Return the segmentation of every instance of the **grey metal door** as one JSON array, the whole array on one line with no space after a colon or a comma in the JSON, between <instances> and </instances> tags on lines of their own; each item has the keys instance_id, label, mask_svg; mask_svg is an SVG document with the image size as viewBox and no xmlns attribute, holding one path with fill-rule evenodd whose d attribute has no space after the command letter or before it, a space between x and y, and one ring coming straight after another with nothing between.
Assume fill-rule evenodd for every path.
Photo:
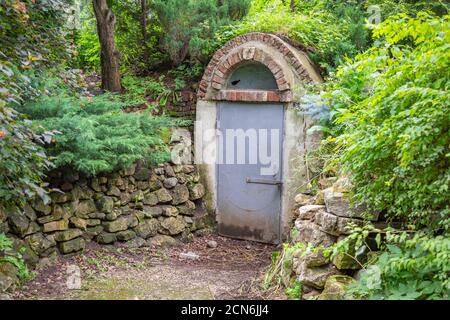
<instances>
[{"instance_id":1,"label":"grey metal door","mask_svg":"<svg viewBox=\"0 0 450 320\"><path fill-rule=\"evenodd\" d=\"M219 104L218 123L221 138L218 139L218 161L217 168L218 176L217 201L219 234L226 236L270 243L278 243L280 239L281 196L283 120L284 113L282 104L224 102Z\"/></svg>"}]
</instances>

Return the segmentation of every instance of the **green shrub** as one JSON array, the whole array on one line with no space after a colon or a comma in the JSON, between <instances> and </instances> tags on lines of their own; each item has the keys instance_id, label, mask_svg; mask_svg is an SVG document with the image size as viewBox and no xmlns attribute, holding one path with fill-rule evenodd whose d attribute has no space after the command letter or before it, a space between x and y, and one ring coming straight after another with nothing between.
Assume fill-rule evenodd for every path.
<instances>
[{"instance_id":1,"label":"green shrub","mask_svg":"<svg viewBox=\"0 0 450 320\"><path fill-rule=\"evenodd\" d=\"M21 280L28 280L32 279L34 275L29 270L22 256L21 252L15 252L13 249L13 243L10 238L9 238L4 234L0 232L0 264L5 262L13 264L18 270L18 278Z\"/></svg>"},{"instance_id":2,"label":"green shrub","mask_svg":"<svg viewBox=\"0 0 450 320\"><path fill-rule=\"evenodd\" d=\"M167 143L164 139L166 128L188 124L186 120L177 120L167 117L153 117L150 112L134 113L126 113L122 112L123 103L118 96L104 95L92 98L66 97L67 96L44 97L24 105L20 110L32 119L35 126L41 127L45 130L55 130L59 132L54 138L54 142L48 149L48 153L55 158L54 162L57 167L69 166L88 175L95 175L102 172L108 172L129 167L134 162L139 159L145 159L152 163L159 163L169 159L169 152Z\"/></svg>"},{"instance_id":3,"label":"green shrub","mask_svg":"<svg viewBox=\"0 0 450 320\"><path fill-rule=\"evenodd\" d=\"M154 0L152 5L157 14L162 29L161 36L162 49L168 54L173 65L176 66L180 65L189 54L191 60L206 63L208 58L212 55L218 45L214 38L214 34L219 27L229 24L236 20L241 18L246 14L249 7L250 1L234 0L226 0L222 1L210 0Z\"/></svg>"},{"instance_id":4,"label":"green shrub","mask_svg":"<svg viewBox=\"0 0 450 320\"><path fill-rule=\"evenodd\" d=\"M449 151L450 131L449 87L450 81L449 16L435 17L421 12L416 18L402 15L391 18L375 28L374 35L378 44L341 68L337 74L337 81L332 85L327 96L334 112L338 133L338 161L342 164L343 170L350 173L356 201L366 203L374 209L384 211L389 219L400 219L417 227L424 226L448 229L449 215L450 155Z\"/></svg>"},{"instance_id":5,"label":"green shrub","mask_svg":"<svg viewBox=\"0 0 450 320\"><path fill-rule=\"evenodd\" d=\"M420 232L411 234L407 232L387 229L383 234L384 242L379 241L380 249L379 254L372 255L373 259L370 260L362 271L359 280L349 285L347 289L348 298L365 299L388 300L409 299L448 299L450 291L450 281L448 275L450 271L450 240L448 235L433 236ZM347 246L351 243L355 244L354 252L359 252L364 245L357 241L349 239L367 239L367 228L366 233L356 230L350 238L341 242L338 246ZM381 239L379 232L377 237Z\"/></svg>"}]
</instances>

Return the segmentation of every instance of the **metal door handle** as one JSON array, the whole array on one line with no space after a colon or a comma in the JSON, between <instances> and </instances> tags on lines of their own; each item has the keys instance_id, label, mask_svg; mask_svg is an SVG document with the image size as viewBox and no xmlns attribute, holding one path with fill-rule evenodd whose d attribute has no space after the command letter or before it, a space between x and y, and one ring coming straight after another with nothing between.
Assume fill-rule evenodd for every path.
<instances>
[{"instance_id":1,"label":"metal door handle","mask_svg":"<svg viewBox=\"0 0 450 320\"><path fill-rule=\"evenodd\" d=\"M284 183L280 180L275 180L263 179L253 178L247 177L246 180L247 183L263 184L274 185L280 185Z\"/></svg>"}]
</instances>

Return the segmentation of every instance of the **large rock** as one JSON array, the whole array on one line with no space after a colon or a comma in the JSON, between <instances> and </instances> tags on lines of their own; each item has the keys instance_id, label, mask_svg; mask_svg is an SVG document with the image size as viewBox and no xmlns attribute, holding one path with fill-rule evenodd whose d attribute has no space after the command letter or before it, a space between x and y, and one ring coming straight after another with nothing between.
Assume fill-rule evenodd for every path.
<instances>
[{"instance_id":1,"label":"large rock","mask_svg":"<svg viewBox=\"0 0 450 320\"><path fill-rule=\"evenodd\" d=\"M16 279L7 276L2 274L0 274L0 293L6 292L9 289L15 285L16 281Z\"/></svg>"},{"instance_id":2,"label":"large rock","mask_svg":"<svg viewBox=\"0 0 450 320\"><path fill-rule=\"evenodd\" d=\"M314 202L314 198L310 195L302 193L300 193L296 195L294 199L295 203L300 206L303 206L311 204Z\"/></svg>"},{"instance_id":3,"label":"large rock","mask_svg":"<svg viewBox=\"0 0 450 320\"><path fill-rule=\"evenodd\" d=\"M72 201L72 196L70 192L63 193L59 192L53 192L55 193L51 193L50 196L52 200L53 203L58 203L56 204L65 203L71 201Z\"/></svg>"},{"instance_id":4,"label":"large rock","mask_svg":"<svg viewBox=\"0 0 450 320\"><path fill-rule=\"evenodd\" d=\"M68 229L68 230L56 232L54 235L54 237L55 241L60 242L68 241L76 238L82 235L82 231L78 229Z\"/></svg>"},{"instance_id":5,"label":"large rock","mask_svg":"<svg viewBox=\"0 0 450 320\"><path fill-rule=\"evenodd\" d=\"M160 228L160 224L158 220L156 219L149 219L142 223L140 224L134 228L134 230L139 237L146 239L148 238L156 235L159 228Z\"/></svg>"},{"instance_id":6,"label":"large rock","mask_svg":"<svg viewBox=\"0 0 450 320\"><path fill-rule=\"evenodd\" d=\"M113 221L108 221L103 224L106 231L114 233L115 232L127 230L129 225L129 220L128 216L122 216L117 219Z\"/></svg>"},{"instance_id":7,"label":"large rock","mask_svg":"<svg viewBox=\"0 0 450 320\"><path fill-rule=\"evenodd\" d=\"M84 200L79 202L78 204L74 203L74 212L77 217L84 218L88 218L88 214L95 212L97 209L94 200L90 199L91 200Z\"/></svg>"},{"instance_id":8,"label":"large rock","mask_svg":"<svg viewBox=\"0 0 450 320\"><path fill-rule=\"evenodd\" d=\"M171 178L166 178L163 182L164 187L168 189L170 189L176 186L178 182L177 178L175 177L169 177Z\"/></svg>"},{"instance_id":9,"label":"large rock","mask_svg":"<svg viewBox=\"0 0 450 320\"><path fill-rule=\"evenodd\" d=\"M140 190L133 192L131 195L131 201L135 203L138 202L139 202L144 200L144 194L142 190Z\"/></svg>"},{"instance_id":10,"label":"large rock","mask_svg":"<svg viewBox=\"0 0 450 320\"><path fill-rule=\"evenodd\" d=\"M101 244L108 244L113 243L118 240L117 239L116 234L112 233L109 233L103 232L99 234L96 239L97 239L97 242Z\"/></svg>"},{"instance_id":11,"label":"large rock","mask_svg":"<svg viewBox=\"0 0 450 320\"><path fill-rule=\"evenodd\" d=\"M299 219L306 220L314 220L315 216L318 211L323 211L325 208L325 206L321 205L303 205L305 206L301 206L298 211L299 212L298 217Z\"/></svg>"},{"instance_id":12,"label":"large rock","mask_svg":"<svg viewBox=\"0 0 450 320\"><path fill-rule=\"evenodd\" d=\"M68 219L70 214L62 206L58 205L54 205L53 209L51 214L37 218L38 223L43 224L54 221L64 219Z\"/></svg>"},{"instance_id":13,"label":"large rock","mask_svg":"<svg viewBox=\"0 0 450 320\"><path fill-rule=\"evenodd\" d=\"M130 230L124 230L126 231L121 231L117 233L116 232L117 240L122 241L127 241L132 239L136 237L136 233L134 231Z\"/></svg>"},{"instance_id":14,"label":"large rock","mask_svg":"<svg viewBox=\"0 0 450 320\"><path fill-rule=\"evenodd\" d=\"M70 224L75 227L82 230L86 230L87 226L87 220L85 219L80 218L76 217L71 217L70 220Z\"/></svg>"},{"instance_id":15,"label":"large rock","mask_svg":"<svg viewBox=\"0 0 450 320\"><path fill-rule=\"evenodd\" d=\"M147 241L147 245L150 247L167 247L176 245L178 243L177 240L170 236L166 235L157 235L151 238Z\"/></svg>"},{"instance_id":16,"label":"large rock","mask_svg":"<svg viewBox=\"0 0 450 320\"><path fill-rule=\"evenodd\" d=\"M147 168L143 167L137 169L133 176L134 176L135 179L139 181L145 181L149 180L149 179L151 175L151 170Z\"/></svg>"},{"instance_id":17,"label":"large rock","mask_svg":"<svg viewBox=\"0 0 450 320\"><path fill-rule=\"evenodd\" d=\"M162 215L163 211L162 207L160 206L156 206L154 207L144 207L143 211L145 219L146 218L152 218L157 217Z\"/></svg>"},{"instance_id":18,"label":"large rock","mask_svg":"<svg viewBox=\"0 0 450 320\"><path fill-rule=\"evenodd\" d=\"M307 267L306 263L302 260L296 261L294 258L294 270L298 277L298 281L307 286L313 287L321 290L324 286L327 278L333 275L339 274L339 272L333 265L329 264L324 266L316 267Z\"/></svg>"},{"instance_id":19,"label":"large rock","mask_svg":"<svg viewBox=\"0 0 450 320\"><path fill-rule=\"evenodd\" d=\"M55 231L60 231L68 229L69 221L64 219L64 220L53 221L45 224L42 227L43 232L47 233Z\"/></svg>"},{"instance_id":20,"label":"large rock","mask_svg":"<svg viewBox=\"0 0 450 320\"><path fill-rule=\"evenodd\" d=\"M50 204L44 204L44 202L40 199L36 199L33 204L32 207L38 212L40 216L45 215L47 215L51 213L52 208Z\"/></svg>"},{"instance_id":21,"label":"large rock","mask_svg":"<svg viewBox=\"0 0 450 320\"><path fill-rule=\"evenodd\" d=\"M342 275L335 275L329 277L326 282L323 291L320 295L318 299L321 300L341 300L345 299L345 291L346 287L354 281L354 279L348 276Z\"/></svg>"},{"instance_id":22,"label":"large rock","mask_svg":"<svg viewBox=\"0 0 450 320\"><path fill-rule=\"evenodd\" d=\"M189 200L196 200L202 198L205 194L205 189L203 185L199 183L196 184L189 188L190 196Z\"/></svg>"},{"instance_id":23,"label":"large rock","mask_svg":"<svg viewBox=\"0 0 450 320\"><path fill-rule=\"evenodd\" d=\"M161 228L162 226L161 233L164 233L163 234L167 233L170 235L176 235L182 232L186 226L186 223L182 216L178 216L176 217L169 217L165 219L161 222Z\"/></svg>"},{"instance_id":24,"label":"large rock","mask_svg":"<svg viewBox=\"0 0 450 320\"><path fill-rule=\"evenodd\" d=\"M361 205L351 208L348 198L347 193L341 192L336 191L334 187L332 187L324 190L324 200L326 207L327 211L341 217L354 218L362 218L367 219L371 221L377 221L378 219L379 213L367 212L367 208L365 206Z\"/></svg>"},{"instance_id":25,"label":"large rock","mask_svg":"<svg viewBox=\"0 0 450 320\"><path fill-rule=\"evenodd\" d=\"M341 217L324 211L320 211L316 213L315 222L319 225L321 230L329 234L337 236L341 235L350 234L351 230L351 225L363 226L364 220Z\"/></svg>"},{"instance_id":26,"label":"large rock","mask_svg":"<svg viewBox=\"0 0 450 320\"><path fill-rule=\"evenodd\" d=\"M164 206L162 207L163 211L163 215L169 217L177 216L179 212L180 211L176 208L178 207L170 206Z\"/></svg>"},{"instance_id":27,"label":"large rock","mask_svg":"<svg viewBox=\"0 0 450 320\"><path fill-rule=\"evenodd\" d=\"M40 256L46 252L49 249L55 246L57 244L56 243L53 237L48 236L44 236L44 234L40 233L35 233L25 238L25 241L28 245L36 254Z\"/></svg>"},{"instance_id":28,"label":"large rock","mask_svg":"<svg viewBox=\"0 0 450 320\"><path fill-rule=\"evenodd\" d=\"M58 247L59 247L60 252L64 254L67 254L84 250L85 248L85 240L82 238L77 238L72 240L64 242L59 243Z\"/></svg>"},{"instance_id":29,"label":"large rock","mask_svg":"<svg viewBox=\"0 0 450 320\"><path fill-rule=\"evenodd\" d=\"M167 203L171 201L172 201L172 197L168 190L164 188L158 189L160 190L155 191L155 195L157 196L159 204L160 203Z\"/></svg>"},{"instance_id":30,"label":"large rock","mask_svg":"<svg viewBox=\"0 0 450 320\"><path fill-rule=\"evenodd\" d=\"M101 212L106 213L111 213L114 207L114 200L112 197L104 196L99 199L96 202L97 209Z\"/></svg>"},{"instance_id":31,"label":"large rock","mask_svg":"<svg viewBox=\"0 0 450 320\"><path fill-rule=\"evenodd\" d=\"M37 218L37 216L34 210L29 203L26 203L24 206L23 210L26 217L31 221L35 221ZM1 212L0 215L0 222L2 222L1 216Z\"/></svg>"},{"instance_id":32,"label":"large rock","mask_svg":"<svg viewBox=\"0 0 450 320\"><path fill-rule=\"evenodd\" d=\"M75 186L71 192L72 198L72 200L76 201L77 200L88 200L93 198L94 192L93 190L86 186L83 187L79 186Z\"/></svg>"},{"instance_id":33,"label":"large rock","mask_svg":"<svg viewBox=\"0 0 450 320\"><path fill-rule=\"evenodd\" d=\"M12 230L15 233L21 237L25 236L28 230L29 225L30 223L28 219L24 214L20 214L20 213L15 212L10 214L8 219Z\"/></svg>"},{"instance_id":34,"label":"large rock","mask_svg":"<svg viewBox=\"0 0 450 320\"><path fill-rule=\"evenodd\" d=\"M91 240L96 236L100 234L104 229L103 226L99 225L98 226L90 227L89 226L83 234L83 237L86 239Z\"/></svg>"},{"instance_id":35,"label":"large rock","mask_svg":"<svg viewBox=\"0 0 450 320\"><path fill-rule=\"evenodd\" d=\"M184 185L178 185L173 189L172 194L172 204L175 205L181 204L184 203L189 200L190 192L189 194L189 189Z\"/></svg>"},{"instance_id":36,"label":"large rock","mask_svg":"<svg viewBox=\"0 0 450 320\"><path fill-rule=\"evenodd\" d=\"M146 205L153 206L157 204L158 202L158 198L156 194L154 193L150 193L146 195L145 195L143 200L143 204Z\"/></svg>"},{"instance_id":37,"label":"large rock","mask_svg":"<svg viewBox=\"0 0 450 320\"><path fill-rule=\"evenodd\" d=\"M12 238L13 243L12 247L14 252L20 252L25 262L29 267L34 268L37 264L39 262L39 258L37 254L29 247L25 241L17 238Z\"/></svg>"},{"instance_id":38,"label":"large rock","mask_svg":"<svg viewBox=\"0 0 450 320\"><path fill-rule=\"evenodd\" d=\"M297 230L297 236L293 240L296 242L301 242L306 244L310 244L315 247L321 246L328 247L332 245L336 242L337 238L336 236L328 234L328 233L321 231L319 226L313 222L306 220L297 219L295 222L295 227Z\"/></svg>"},{"instance_id":39,"label":"large rock","mask_svg":"<svg viewBox=\"0 0 450 320\"><path fill-rule=\"evenodd\" d=\"M161 181L157 178L159 177L155 175L152 175L149 180L149 187L150 191L155 191L159 189L163 186Z\"/></svg>"},{"instance_id":40,"label":"large rock","mask_svg":"<svg viewBox=\"0 0 450 320\"><path fill-rule=\"evenodd\" d=\"M196 207L194 202L188 200L182 205L177 206L178 210L179 210L179 214L189 216L193 216L195 212L195 209Z\"/></svg>"}]
</instances>

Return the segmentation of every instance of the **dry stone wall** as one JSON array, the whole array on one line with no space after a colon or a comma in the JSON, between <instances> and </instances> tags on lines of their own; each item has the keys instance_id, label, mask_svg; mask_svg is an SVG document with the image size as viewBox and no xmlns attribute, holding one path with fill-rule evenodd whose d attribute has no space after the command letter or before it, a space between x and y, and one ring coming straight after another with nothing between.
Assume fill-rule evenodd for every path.
<instances>
[{"instance_id":1,"label":"dry stone wall","mask_svg":"<svg viewBox=\"0 0 450 320\"><path fill-rule=\"evenodd\" d=\"M358 257L354 252L349 254L339 253L331 260L323 254L323 249L327 248L346 237L350 232L349 228L351 225L362 226L365 220L376 222L379 217L378 213L367 214L364 207L350 207L348 196L349 187L347 179L329 178L321 183L324 188L315 196L304 194L298 194L295 199L298 206L294 229L292 242L297 243L302 243L313 248L308 254L300 250L293 261L293 270L302 286L304 298L333 299L342 299L345 285L353 281L353 277L367 258L367 252L363 252Z\"/></svg>"},{"instance_id":2,"label":"dry stone wall","mask_svg":"<svg viewBox=\"0 0 450 320\"><path fill-rule=\"evenodd\" d=\"M79 252L85 249L87 242L94 241L100 244L112 244L116 242L122 242L131 247L171 245L181 241L190 241L196 232L201 233L209 217L203 212L201 200L205 193L205 189L199 181L200 177L196 167L192 165L173 165L167 162L153 169L139 162L128 169L116 173L90 178L83 177L72 171L59 171L51 174L51 186L62 191L51 193L51 202L45 205L40 199L27 204L22 212L0 212L0 233L6 233L13 237L15 246L24 248L24 258L31 265L36 264L39 258L53 255L57 252L68 254Z\"/></svg>"}]
</instances>

